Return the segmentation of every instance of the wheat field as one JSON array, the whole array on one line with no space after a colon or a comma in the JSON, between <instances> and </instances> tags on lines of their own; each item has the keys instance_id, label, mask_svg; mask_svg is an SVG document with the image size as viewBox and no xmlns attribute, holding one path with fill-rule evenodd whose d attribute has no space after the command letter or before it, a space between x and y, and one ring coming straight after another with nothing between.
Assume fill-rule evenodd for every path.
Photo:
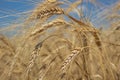
<instances>
[{"instance_id":1,"label":"wheat field","mask_svg":"<svg viewBox=\"0 0 120 80\"><path fill-rule=\"evenodd\" d=\"M105 26L103 26L100 28L95 28L98 26L93 25L88 18L83 17L83 13L81 9L77 9L79 8L77 6L81 5L84 0L75 0L73 4L72 2L71 5L69 0L45 0L36 5L36 6L28 16L23 23L19 24L12 24L10 27L6 28L1 28L0 31L0 80L120 80L120 17L120 13L119 15L120 10L120 6L119 1L116 5L112 6L113 13L111 14L105 13L110 16L107 17L112 24L109 27L108 29L101 29ZM71 12L76 13L82 18L78 19L69 14L71 13ZM2 33L4 33L9 34L11 32L15 32L15 34L11 36L8 36ZM86 0L84 1L89 1L94 4L98 4L93 0ZM113 23L112 22L113 19L115 19ZM98 21L101 20L100 18ZM73 11L76 10L76 12Z\"/></svg>"}]
</instances>

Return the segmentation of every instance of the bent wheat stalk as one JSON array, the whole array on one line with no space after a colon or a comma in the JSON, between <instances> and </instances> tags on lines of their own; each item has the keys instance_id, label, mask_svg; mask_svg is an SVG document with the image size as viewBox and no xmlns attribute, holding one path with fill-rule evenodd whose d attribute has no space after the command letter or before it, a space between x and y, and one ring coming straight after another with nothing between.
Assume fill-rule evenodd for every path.
<instances>
[{"instance_id":1,"label":"bent wheat stalk","mask_svg":"<svg viewBox=\"0 0 120 80\"><path fill-rule=\"evenodd\" d=\"M98 34L98 31L94 28L78 20L67 14L66 14L68 17L77 23L82 26L84 26L84 29L88 30L93 36L94 36L96 45L97 45L101 52L102 48L102 44Z\"/></svg>"}]
</instances>

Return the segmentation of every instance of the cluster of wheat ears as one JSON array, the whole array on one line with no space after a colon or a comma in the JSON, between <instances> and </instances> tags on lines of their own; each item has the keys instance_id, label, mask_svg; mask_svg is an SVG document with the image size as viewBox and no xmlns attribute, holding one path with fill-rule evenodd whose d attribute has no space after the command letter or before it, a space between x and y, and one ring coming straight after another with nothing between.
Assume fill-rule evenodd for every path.
<instances>
[{"instance_id":1,"label":"cluster of wheat ears","mask_svg":"<svg viewBox=\"0 0 120 80\"><path fill-rule=\"evenodd\" d=\"M0 80L120 80L120 47L119 42L120 44L119 26L119 22L118 22L112 26L116 26L113 30L113 28L106 32L97 29L89 22L85 22L83 19L79 20L71 16L70 13L71 12L75 9L76 9L79 15L82 16L82 12L81 11L77 9L77 6L81 4L83 0L78 0L70 5L68 5L69 1L65 1L47 0L41 3L34 9L32 13L26 20L21 29L21 33L17 34L13 37L10 39L1 34L0 37ZM60 5L65 5L68 6L64 8ZM120 9L119 4L116 9ZM110 18L113 17L112 15Z\"/></svg>"}]
</instances>

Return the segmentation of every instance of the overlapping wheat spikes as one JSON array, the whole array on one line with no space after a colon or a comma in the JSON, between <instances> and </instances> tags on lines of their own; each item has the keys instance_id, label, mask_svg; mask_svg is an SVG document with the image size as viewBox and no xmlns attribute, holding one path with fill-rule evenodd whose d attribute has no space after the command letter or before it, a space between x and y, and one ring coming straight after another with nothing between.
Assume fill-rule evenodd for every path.
<instances>
[{"instance_id":1,"label":"overlapping wheat spikes","mask_svg":"<svg viewBox=\"0 0 120 80\"><path fill-rule=\"evenodd\" d=\"M3 35L0 35L0 79L3 80L120 80L120 46L119 41L120 43L119 29L120 31L119 25L119 21L115 23L115 21L112 25L111 29L107 31L103 31L95 28L91 22L89 20L89 23L81 19L79 20L74 17L70 14L75 8L80 16L78 17L82 17L82 10L78 10L77 6L81 5L83 1L81 0L77 0L76 2L69 4L67 4L71 2L65 0L61 1L55 0L46 0L37 5L37 6L23 24L24 26L21 27L21 33L17 33L16 35L9 39ZM116 11L119 10L119 5L114 7ZM64 7L62 6L67 6L68 7ZM91 0L94 4L93 0ZM109 16L110 20L111 16ZM116 26L115 28L112 26Z\"/></svg>"}]
</instances>

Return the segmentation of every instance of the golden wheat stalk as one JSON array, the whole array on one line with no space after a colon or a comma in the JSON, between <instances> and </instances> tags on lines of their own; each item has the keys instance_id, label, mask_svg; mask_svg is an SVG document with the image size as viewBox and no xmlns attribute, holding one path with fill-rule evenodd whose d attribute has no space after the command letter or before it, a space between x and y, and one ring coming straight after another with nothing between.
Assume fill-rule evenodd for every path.
<instances>
[{"instance_id":1,"label":"golden wheat stalk","mask_svg":"<svg viewBox=\"0 0 120 80\"><path fill-rule=\"evenodd\" d=\"M26 72L25 76L26 74L25 78L27 78L29 75L30 71L33 71L30 69L32 69L35 63L35 61L37 58L39 54L39 52L42 46L42 42L40 42L40 43L36 45L34 50L33 51L31 55L31 58L29 62L29 65L27 67Z\"/></svg>"},{"instance_id":2,"label":"golden wheat stalk","mask_svg":"<svg viewBox=\"0 0 120 80\"><path fill-rule=\"evenodd\" d=\"M28 18L27 22L32 21L37 19L41 20L45 18L46 19L55 14L59 14L57 15L61 14L65 13L64 12L62 8L61 8L57 6L61 4L61 2L51 2L45 1L45 2L41 4L33 11L32 15ZM47 6L46 7L46 5L47 5Z\"/></svg>"},{"instance_id":3,"label":"golden wheat stalk","mask_svg":"<svg viewBox=\"0 0 120 80\"><path fill-rule=\"evenodd\" d=\"M95 38L95 42L98 47L100 49L100 52L102 50L102 44L99 35L98 35L98 30L97 30L89 25L88 25L80 21L79 21L78 20L67 14L66 14L68 17L80 25L83 26L82 29L85 29L83 31L87 31L90 32L94 37ZM84 27L84 28L83 28Z\"/></svg>"},{"instance_id":4,"label":"golden wheat stalk","mask_svg":"<svg viewBox=\"0 0 120 80\"><path fill-rule=\"evenodd\" d=\"M63 25L68 23L66 22L65 21L60 19L58 19L51 21L51 22L41 26L42 27L37 28L33 31L31 32L30 37L31 37L43 32L44 31L45 31L50 28L56 26L56 27L63 24Z\"/></svg>"},{"instance_id":5,"label":"golden wheat stalk","mask_svg":"<svg viewBox=\"0 0 120 80\"><path fill-rule=\"evenodd\" d=\"M65 60L62 65L60 69L62 73L62 74L60 75L62 79L66 73L67 69L66 69L68 65L70 65L71 62L74 61L75 57L84 50L90 47L91 46L88 46L84 47L80 48L82 47L78 47L73 50L72 49L72 54L69 55ZM82 54L81 53L81 55L82 55Z\"/></svg>"},{"instance_id":6,"label":"golden wheat stalk","mask_svg":"<svg viewBox=\"0 0 120 80\"><path fill-rule=\"evenodd\" d=\"M71 55L69 55L62 65L61 69L63 73L64 71L65 73L65 69L66 67L73 59L79 52L78 50L73 50Z\"/></svg>"},{"instance_id":7,"label":"golden wheat stalk","mask_svg":"<svg viewBox=\"0 0 120 80\"><path fill-rule=\"evenodd\" d=\"M12 50L13 55L15 52L15 48L14 47L9 40L9 38L8 40L5 36L1 35L0 36L0 41L1 41L8 47L11 52Z\"/></svg>"}]
</instances>

